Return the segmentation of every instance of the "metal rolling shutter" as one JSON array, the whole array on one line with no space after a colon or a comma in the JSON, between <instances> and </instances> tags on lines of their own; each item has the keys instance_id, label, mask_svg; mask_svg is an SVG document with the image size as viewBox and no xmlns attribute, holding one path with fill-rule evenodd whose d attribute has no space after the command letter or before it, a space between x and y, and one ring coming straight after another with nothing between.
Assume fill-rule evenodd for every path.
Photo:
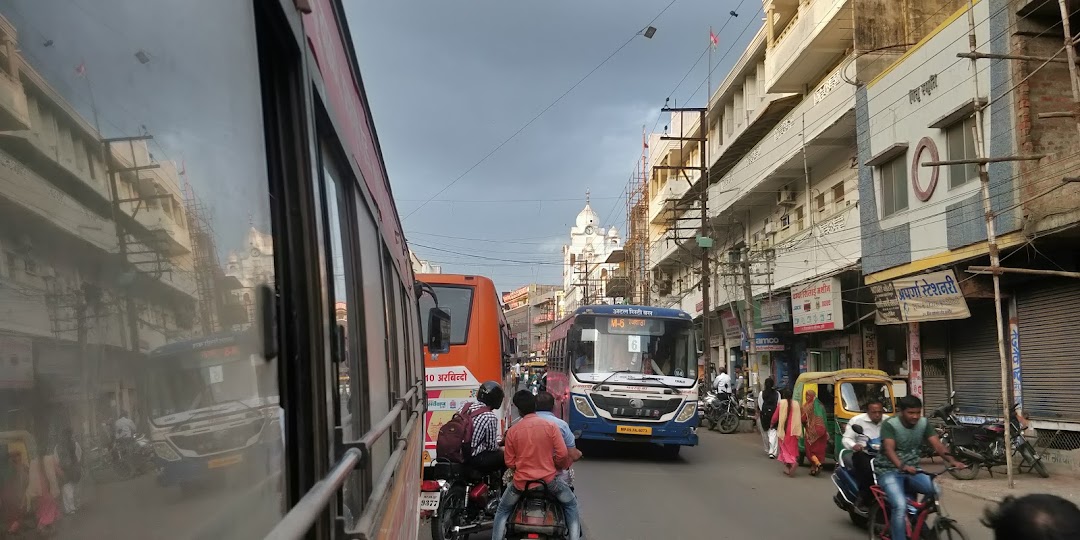
<instances>
[{"instance_id":1,"label":"metal rolling shutter","mask_svg":"<svg viewBox=\"0 0 1080 540\"><path fill-rule=\"evenodd\" d=\"M1080 421L1080 411L1075 403L1075 393L1080 384L1080 348L1075 345L1076 336L1080 336L1080 317L1076 312L1080 297L1080 282L1042 281L1038 287L1018 294L1017 301L1024 413L1031 418L1059 421Z\"/></svg>"},{"instance_id":2,"label":"metal rolling shutter","mask_svg":"<svg viewBox=\"0 0 1080 540\"><path fill-rule=\"evenodd\" d=\"M956 403L961 409L961 414L985 414L1000 415L1002 409L1000 401L1001 388L1000 364L997 343L996 321L993 302L985 301L970 301L969 306L972 316L967 319L954 321L949 324L949 337L950 355L954 388L956 392Z\"/></svg>"},{"instance_id":3,"label":"metal rolling shutter","mask_svg":"<svg viewBox=\"0 0 1080 540\"><path fill-rule=\"evenodd\" d=\"M936 408L946 403L948 395L947 346L946 332L947 324L938 322L920 324L920 343L923 365L922 369L924 413L928 415Z\"/></svg>"}]
</instances>

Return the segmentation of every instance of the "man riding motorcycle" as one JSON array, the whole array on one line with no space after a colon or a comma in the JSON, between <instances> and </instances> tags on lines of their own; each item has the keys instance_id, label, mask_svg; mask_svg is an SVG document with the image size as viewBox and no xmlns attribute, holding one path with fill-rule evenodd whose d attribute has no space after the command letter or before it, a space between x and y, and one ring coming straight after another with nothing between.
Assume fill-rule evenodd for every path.
<instances>
[{"instance_id":1,"label":"man riding motorcycle","mask_svg":"<svg viewBox=\"0 0 1080 540\"><path fill-rule=\"evenodd\" d=\"M867 404L866 412L856 416L849 421L843 436L842 443L844 447L852 452L852 458L853 468L859 488L859 494L856 503L860 510L865 510L867 505L872 500L870 488L873 484L873 472L871 464L873 457L867 450L868 445L877 442L880 438L881 425L885 417L883 402L874 400ZM856 425L862 427L862 434L858 433L852 428Z\"/></svg>"},{"instance_id":2,"label":"man riding motorcycle","mask_svg":"<svg viewBox=\"0 0 1080 540\"><path fill-rule=\"evenodd\" d=\"M553 414L555 400L553 395L545 391L541 391L536 396L536 406L537 410L536 414L547 421L552 423L557 426L568 449L571 461L577 461L582 457L582 453L576 447L576 441L574 436L567 423ZM559 470L558 478L569 486L573 485L572 469Z\"/></svg>"},{"instance_id":3,"label":"man riding motorcycle","mask_svg":"<svg viewBox=\"0 0 1080 540\"><path fill-rule=\"evenodd\" d=\"M570 487L557 478L558 471L568 469L572 463L569 452L557 426L535 414L536 408L536 397L528 389L516 392L512 400L522 418L508 430L505 439L505 464L514 471L512 484L507 486L499 502L491 538L495 540L504 540L508 521L528 482L543 481L551 495L563 505L570 540L580 540L580 523L576 498Z\"/></svg>"}]
</instances>

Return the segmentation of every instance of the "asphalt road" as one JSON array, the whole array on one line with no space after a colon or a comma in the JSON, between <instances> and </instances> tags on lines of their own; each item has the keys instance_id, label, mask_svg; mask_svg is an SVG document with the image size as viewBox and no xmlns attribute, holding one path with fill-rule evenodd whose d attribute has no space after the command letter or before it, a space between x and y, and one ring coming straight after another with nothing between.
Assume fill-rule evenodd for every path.
<instances>
[{"instance_id":1,"label":"asphalt road","mask_svg":"<svg viewBox=\"0 0 1080 540\"><path fill-rule=\"evenodd\" d=\"M678 460L666 461L648 445L587 446L582 449L586 457L576 465L576 488L589 540L714 539L773 539L854 540L867 538L866 531L852 526L847 516L832 503L833 489L828 470L818 477L809 476L807 468L800 469L794 479L782 475L780 464L763 455L757 433L726 435L703 431L699 447L684 448ZM989 540L992 536L977 521L987 503L959 493L945 492L944 503L951 515L957 519L970 540ZM487 540L490 536L482 534L470 538Z\"/></svg>"}]
</instances>

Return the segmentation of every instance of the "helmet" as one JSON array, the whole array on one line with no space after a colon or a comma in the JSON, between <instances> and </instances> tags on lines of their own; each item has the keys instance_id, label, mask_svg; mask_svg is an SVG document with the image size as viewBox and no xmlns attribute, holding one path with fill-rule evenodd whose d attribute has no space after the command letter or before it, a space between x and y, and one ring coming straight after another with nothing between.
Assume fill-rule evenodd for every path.
<instances>
[{"instance_id":1,"label":"helmet","mask_svg":"<svg viewBox=\"0 0 1080 540\"><path fill-rule=\"evenodd\" d=\"M501 408L505 395L503 390L500 384L494 381L487 381L480 386L477 392L477 400L492 409L497 409Z\"/></svg>"}]
</instances>

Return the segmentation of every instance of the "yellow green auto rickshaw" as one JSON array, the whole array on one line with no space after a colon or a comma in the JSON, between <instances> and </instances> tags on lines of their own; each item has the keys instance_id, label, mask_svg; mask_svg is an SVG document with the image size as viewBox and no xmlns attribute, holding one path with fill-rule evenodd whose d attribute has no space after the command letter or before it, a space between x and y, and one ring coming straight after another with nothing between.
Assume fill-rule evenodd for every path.
<instances>
[{"instance_id":1,"label":"yellow green auto rickshaw","mask_svg":"<svg viewBox=\"0 0 1080 540\"><path fill-rule=\"evenodd\" d=\"M826 453L827 459L835 459L842 447L842 436L848 422L857 415L865 412L866 406L870 401L879 400L884 403L886 414L892 414L895 408L895 395L893 389L893 381L885 371L865 369L846 369L829 372L809 372L801 374L797 379L793 391L793 398L798 399L801 407L809 407L806 397L808 390L815 392L825 411L826 428L829 436L829 443ZM799 444L800 450L799 465L805 462L805 443L801 438Z\"/></svg>"}]
</instances>

